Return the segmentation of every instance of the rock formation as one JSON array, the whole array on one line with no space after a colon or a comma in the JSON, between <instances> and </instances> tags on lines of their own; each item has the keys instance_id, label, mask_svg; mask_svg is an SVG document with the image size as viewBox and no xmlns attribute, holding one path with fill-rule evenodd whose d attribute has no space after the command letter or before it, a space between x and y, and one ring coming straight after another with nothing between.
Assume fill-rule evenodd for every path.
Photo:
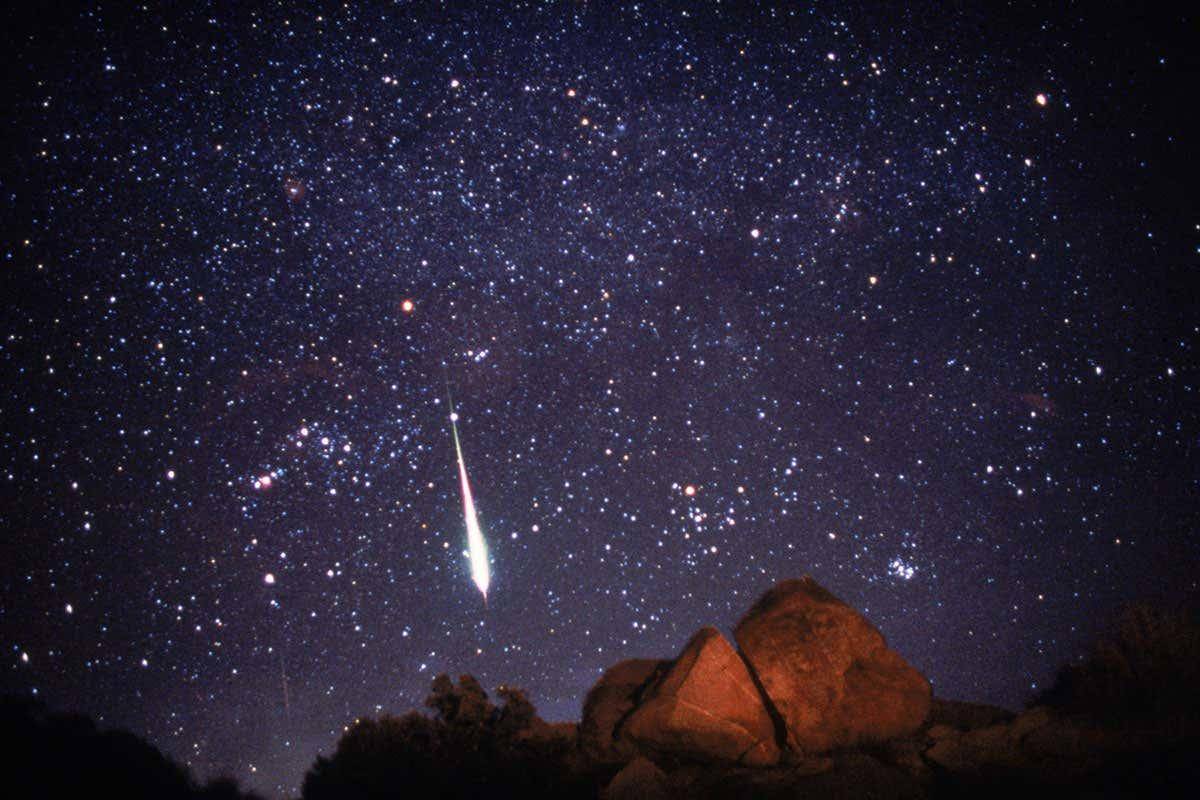
<instances>
[{"instance_id":1,"label":"rock formation","mask_svg":"<svg viewBox=\"0 0 1200 800\"><path fill-rule=\"evenodd\" d=\"M705 627L695 634L668 670L646 689L641 702L620 726L616 736L630 741L640 750L651 754L759 766L777 764L780 755L773 723L744 663L728 641L715 628Z\"/></svg>"},{"instance_id":2,"label":"rock formation","mask_svg":"<svg viewBox=\"0 0 1200 800\"><path fill-rule=\"evenodd\" d=\"M599 763L624 763L636 756L636 747L629 741L617 741L614 735L618 724L633 710L639 692L657 672L671 662L652 659L628 659L610 667L588 693L584 703L582 720L579 727L579 744L583 755L590 760Z\"/></svg>"},{"instance_id":3,"label":"rock formation","mask_svg":"<svg viewBox=\"0 0 1200 800\"><path fill-rule=\"evenodd\" d=\"M814 753L905 736L917 731L930 711L931 687L926 679L886 645L883 637L864 617L807 577L782 582L763 595L733 631L736 641L773 708L786 726L787 747L800 753Z\"/></svg>"},{"instance_id":4,"label":"rock formation","mask_svg":"<svg viewBox=\"0 0 1200 800\"><path fill-rule=\"evenodd\" d=\"M587 695L579 735L581 754L595 764L625 764L639 755L655 759L764 766L778 763L784 750L791 766L820 762L819 754L867 742L883 742L913 734L929 715L931 696L929 682L885 644L882 635L855 611L807 577L778 584L760 599L734 630L740 653L713 627L697 632L674 661L630 660L611 667Z\"/></svg>"},{"instance_id":5,"label":"rock formation","mask_svg":"<svg viewBox=\"0 0 1200 800\"><path fill-rule=\"evenodd\" d=\"M1166 721L1142 716L1122 728L1041 706L1017 714L987 705L932 699L928 681L886 645L883 637L864 617L807 577L778 583L756 603L734 629L738 651L714 627L701 628L673 661L629 660L610 668L588 694L578 737L581 769L611 779L601 798L718 797L890 797L1007 796L1037 788L1062 796L1191 796L1198 780L1177 780L1197 772L1195 727L1174 715Z\"/></svg>"}]
</instances>

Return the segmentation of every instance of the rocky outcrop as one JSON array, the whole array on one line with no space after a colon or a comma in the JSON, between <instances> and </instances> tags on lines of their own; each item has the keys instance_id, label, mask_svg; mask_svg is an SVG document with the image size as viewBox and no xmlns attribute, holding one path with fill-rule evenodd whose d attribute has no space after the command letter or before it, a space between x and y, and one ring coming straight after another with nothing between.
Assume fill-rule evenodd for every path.
<instances>
[{"instance_id":1,"label":"rocky outcrop","mask_svg":"<svg viewBox=\"0 0 1200 800\"><path fill-rule=\"evenodd\" d=\"M803 797L807 798L1005 796L1044 789L1058 796L1170 796L1175 784L1194 787L1200 780L1178 780L1196 771L1196 729L1181 710L1165 721L1145 714L1118 727L1106 715L1088 716L1035 707L1018 714L992 706L932 699L928 681L887 646L882 635L862 616L809 578L778 583L752 607L734 631L740 653L714 627L700 630L673 661L627 660L608 670L588 694L578 734L577 771L604 780L615 773L601 797ZM1109 792L1116 781L1125 794Z\"/></svg>"},{"instance_id":2,"label":"rocky outcrop","mask_svg":"<svg viewBox=\"0 0 1200 800\"><path fill-rule=\"evenodd\" d=\"M808 577L781 582L763 596L734 629L736 641L770 703L784 723L788 748L803 753L816 753L909 735L919 729L929 713L932 693L928 681L888 646L883 637L864 617Z\"/></svg>"},{"instance_id":3,"label":"rocky outcrop","mask_svg":"<svg viewBox=\"0 0 1200 800\"><path fill-rule=\"evenodd\" d=\"M693 637L675 661L629 660L610 668L587 695L579 734L580 754L596 764L621 764L638 756L760 766L776 764L784 754L789 765L800 766L831 750L913 735L930 713L931 689L924 677L887 646L881 634L855 611L807 577L780 583L764 595L735 629L740 655L715 628L704 628ZM968 714L967 709L950 709L947 713Z\"/></svg>"},{"instance_id":4,"label":"rocky outcrop","mask_svg":"<svg viewBox=\"0 0 1200 800\"><path fill-rule=\"evenodd\" d=\"M589 692L584 703L582 718L579 728L579 746L584 757L594 762L615 764L627 762L637 754L635 746L629 741L618 742L614 736L617 726L633 709L639 693L657 672L670 662L656 659L630 659L618 663L607 670Z\"/></svg>"},{"instance_id":5,"label":"rocky outcrop","mask_svg":"<svg viewBox=\"0 0 1200 800\"><path fill-rule=\"evenodd\" d=\"M715 628L705 627L693 637L667 671L648 686L640 703L619 727L617 739L630 741L638 750L652 754L711 762L739 763L752 766L767 766L778 762L780 754L773 722L744 663L728 641Z\"/></svg>"},{"instance_id":6,"label":"rocky outcrop","mask_svg":"<svg viewBox=\"0 0 1200 800\"><path fill-rule=\"evenodd\" d=\"M1146 746L1147 741L1122 732L1101 728L1083 721L1059 716L1046 707L1034 707L1006 721L963 731L944 725L932 725L927 733L930 745L924 754L926 760L949 772L957 774L1054 774L1057 779L1071 778L1094 771L1107 760ZM1148 731L1142 735L1153 739Z\"/></svg>"}]
</instances>

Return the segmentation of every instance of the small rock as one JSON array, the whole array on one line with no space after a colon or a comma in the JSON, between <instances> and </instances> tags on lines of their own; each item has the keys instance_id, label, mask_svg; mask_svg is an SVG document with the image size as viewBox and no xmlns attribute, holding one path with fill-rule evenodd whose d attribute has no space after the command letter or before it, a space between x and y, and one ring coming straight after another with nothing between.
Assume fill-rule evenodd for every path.
<instances>
[{"instance_id":1,"label":"small rock","mask_svg":"<svg viewBox=\"0 0 1200 800\"><path fill-rule=\"evenodd\" d=\"M667 800L670 795L668 780L666 774L647 758L638 755L615 775L608 785L600 794L601 800Z\"/></svg>"},{"instance_id":2,"label":"small rock","mask_svg":"<svg viewBox=\"0 0 1200 800\"><path fill-rule=\"evenodd\" d=\"M920 742L911 738L891 740L883 744L878 753L880 759L886 764L901 770L910 776L922 778L927 777L930 771L929 763L922 757L923 748Z\"/></svg>"},{"instance_id":3,"label":"small rock","mask_svg":"<svg viewBox=\"0 0 1200 800\"><path fill-rule=\"evenodd\" d=\"M796 778L822 774L831 771L834 767L834 760L829 756L801 754L795 751L785 751L783 763L789 776Z\"/></svg>"},{"instance_id":4,"label":"small rock","mask_svg":"<svg viewBox=\"0 0 1200 800\"><path fill-rule=\"evenodd\" d=\"M962 731L956 728L946 724L936 724L929 727L925 735L932 740L936 740L959 735Z\"/></svg>"},{"instance_id":5,"label":"small rock","mask_svg":"<svg viewBox=\"0 0 1200 800\"><path fill-rule=\"evenodd\" d=\"M928 722L931 726L944 725L960 730L972 730L1010 721L1015 717L1015 713L1003 708L984 704L933 698Z\"/></svg>"},{"instance_id":6,"label":"small rock","mask_svg":"<svg viewBox=\"0 0 1200 800\"><path fill-rule=\"evenodd\" d=\"M1038 706L1023 712L1015 717L1010 724L1011 735L1018 741L1030 733L1049 724L1054 721L1052 712L1047 708Z\"/></svg>"},{"instance_id":7,"label":"small rock","mask_svg":"<svg viewBox=\"0 0 1200 800\"><path fill-rule=\"evenodd\" d=\"M954 732L937 740L924 754L927 760L951 772L972 773L991 768L1008 767L1020 761L1020 754L1008 724L1001 724L967 732Z\"/></svg>"}]
</instances>

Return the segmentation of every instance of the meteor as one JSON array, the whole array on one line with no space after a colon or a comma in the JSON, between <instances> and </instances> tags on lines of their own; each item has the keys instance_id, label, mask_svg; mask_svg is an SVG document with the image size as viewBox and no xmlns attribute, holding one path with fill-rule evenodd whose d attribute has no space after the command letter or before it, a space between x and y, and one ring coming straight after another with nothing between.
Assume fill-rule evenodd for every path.
<instances>
[{"instance_id":1,"label":"meteor","mask_svg":"<svg viewBox=\"0 0 1200 800\"><path fill-rule=\"evenodd\" d=\"M483 596L486 606L490 575L487 546L477 518L476 512L456 425L457 418L448 389L448 400L450 408L450 417L459 473L465 522L467 530L469 557L473 581Z\"/></svg>"}]
</instances>

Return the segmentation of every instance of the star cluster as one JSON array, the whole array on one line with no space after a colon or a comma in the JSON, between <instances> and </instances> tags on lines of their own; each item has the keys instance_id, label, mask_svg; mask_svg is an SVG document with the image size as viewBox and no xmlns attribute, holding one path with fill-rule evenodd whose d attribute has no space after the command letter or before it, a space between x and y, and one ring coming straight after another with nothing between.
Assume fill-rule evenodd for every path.
<instances>
[{"instance_id":1,"label":"star cluster","mask_svg":"<svg viewBox=\"0 0 1200 800\"><path fill-rule=\"evenodd\" d=\"M440 671L525 687L545 717L576 718L583 695L604 668L627 656L669 656L703 623L728 627L774 581L809 573L867 615L944 696L1019 705L1073 656L1119 602L1196 590L1196 316L1188 292L1200 243L1185 121L1195 57L1177 40L1189 21L1106 16L1087 6L1055 11L884 10L841 3L733 8L698 4L268 4L90 7L15 23L4 33L9 121L2 176L5 306L0 318L1 686L138 731L203 774L229 772L266 793L294 793L304 770L354 716L417 706ZM470 584L447 401L448 383L493 561L488 609Z\"/></svg>"}]
</instances>

